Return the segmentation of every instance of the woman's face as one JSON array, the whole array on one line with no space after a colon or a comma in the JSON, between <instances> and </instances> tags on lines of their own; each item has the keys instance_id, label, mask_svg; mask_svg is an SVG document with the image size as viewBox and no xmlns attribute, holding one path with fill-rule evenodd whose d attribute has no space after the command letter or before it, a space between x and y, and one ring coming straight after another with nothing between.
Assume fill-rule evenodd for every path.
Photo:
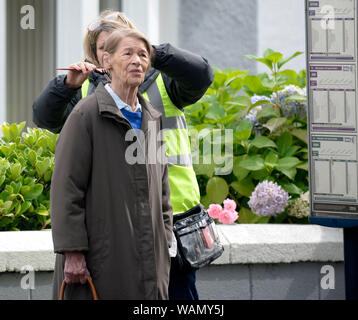
<instances>
[{"instance_id":1,"label":"woman's face","mask_svg":"<svg viewBox=\"0 0 358 320\"><path fill-rule=\"evenodd\" d=\"M110 35L110 33L106 31L102 31L99 35L97 39L96 46L96 52L98 61L101 67L102 67L103 61L104 46L107 39Z\"/></svg>"},{"instance_id":2,"label":"woman's face","mask_svg":"<svg viewBox=\"0 0 358 320\"><path fill-rule=\"evenodd\" d=\"M116 50L110 59L110 62L112 70L112 78L115 77L119 78L121 82L127 85L132 86L139 86L144 80L145 75L147 70L149 66L150 58L144 42L135 38L131 37L126 37L121 40Z\"/></svg>"}]
</instances>

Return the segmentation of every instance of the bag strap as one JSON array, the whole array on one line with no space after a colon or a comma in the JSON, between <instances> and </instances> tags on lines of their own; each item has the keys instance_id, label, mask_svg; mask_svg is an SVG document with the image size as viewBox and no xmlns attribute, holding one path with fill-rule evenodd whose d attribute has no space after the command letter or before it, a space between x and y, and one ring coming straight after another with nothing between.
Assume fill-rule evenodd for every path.
<instances>
[{"instance_id":1,"label":"bag strap","mask_svg":"<svg viewBox=\"0 0 358 320\"><path fill-rule=\"evenodd\" d=\"M87 277L87 281L90 287L91 292L92 294L93 300L99 300L96 290L91 278L89 277ZM64 293L66 285L66 283L64 279L63 281L60 289L60 293L59 300L64 300Z\"/></svg>"}]
</instances>

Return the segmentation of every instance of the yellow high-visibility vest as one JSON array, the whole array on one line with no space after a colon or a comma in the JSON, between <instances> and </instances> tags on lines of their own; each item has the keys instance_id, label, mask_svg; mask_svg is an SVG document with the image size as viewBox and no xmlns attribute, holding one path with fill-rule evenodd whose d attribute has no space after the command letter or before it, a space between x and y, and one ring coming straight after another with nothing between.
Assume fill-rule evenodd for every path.
<instances>
[{"instance_id":1,"label":"yellow high-visibility vest","mask_svg":"<svg viewBox=\"0 0 358 320\"><path fill-rule=\"evenodd\" d=\"M81 92L82 98L83 98L87 97L89 86L89 79L87 78L83 83L81 88Z\"/></svg>"},{"instance_id":2,"label":"yellow high-visibility vest","mask_svg":"<svg viewBox=\"0 0 358 320\"><path fill-rule=\"evenodd\" d=\"M182 213L192 208L200 203L200 195L199 186L197 181L195 172L192 165L192 159L189 136L184 113L175 106L170 99L167 93L161 74L159 73L156 79L143 94L143 97L149 101L158 111L162 113L162 119L166 152L168 158L168 162L170 193L170 198L173 208L173 214ZM89 85L88 78L83 84L81 89L82 99L87 96Z\"/></svg>"}]
</instances>

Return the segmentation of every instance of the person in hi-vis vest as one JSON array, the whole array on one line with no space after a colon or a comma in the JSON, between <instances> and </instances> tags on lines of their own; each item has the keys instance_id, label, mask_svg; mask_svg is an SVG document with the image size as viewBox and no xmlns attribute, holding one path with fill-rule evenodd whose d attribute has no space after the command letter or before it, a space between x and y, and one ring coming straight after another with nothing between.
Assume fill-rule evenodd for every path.
<instances>
[{"instance_id":1,"label":"person in hi-vis vest","mask_svg":"<svg viewBox=\"0 0 358 320\"><path fill-rule=\"evenodd\" d=\"M151 69L147 74L144 81L139 87L139 91L156 109L162 113L165 144L169 168L170 199L172 204L174 215L185 212L200 204L200 195L198 183L193 169L189 137L183 108L197 102L204 94L213 81L214 73L208 62L205 58L182 49L176 48L169 44L153 45L155 55ZM80 100L93 92L99 83L106 83L110 80L95 69L102 68L101 64L104 44L109 35L118 28L136 28L122 13L107 10L101 14L99 18L89 25L84 40L85 60L71 65L75 70L63 75L56 76L47 86L33 104L33 120L36 125L56 133L60 132L68 116L74 107ZM176 258L172 258L169 289L169 300L195 300L199 299L196 287L196 274L195 270L181 268Z\"/></svg>"}]
</instances>

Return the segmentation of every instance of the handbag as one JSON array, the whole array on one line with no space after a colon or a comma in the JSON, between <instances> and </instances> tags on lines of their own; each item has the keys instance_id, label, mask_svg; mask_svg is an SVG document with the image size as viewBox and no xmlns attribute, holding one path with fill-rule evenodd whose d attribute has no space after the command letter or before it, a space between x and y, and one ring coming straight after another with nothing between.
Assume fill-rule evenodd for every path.
<instances>
[{"instance_id":1,"label":"handbag","mask_svg":"<svg viewBox=\"0 0 358 320\"><path fill-rule=\"evenodd\" d=\"M91 278L87 277L87 282L90 288L93 299L94 300L99 300L95 287ZM66 283L64 279L63 281L60 290L59 300L64 300L64 294L66 286Z\"/></svg>"},{"instance_id":2,"label":"handbag","mask_svg":"<svg viewBox=\"0 0 358 320\"><path fill-rule=\"evenodd\" d=\"M220 242L215 223L203 206L200 204L181 214L174 215L173 220L173 229L177 242L178 250L178 254L183 262L188 267L195 269L201 268L209 264L222 255L224 248Z\"/></svg>"}]
</instances>

